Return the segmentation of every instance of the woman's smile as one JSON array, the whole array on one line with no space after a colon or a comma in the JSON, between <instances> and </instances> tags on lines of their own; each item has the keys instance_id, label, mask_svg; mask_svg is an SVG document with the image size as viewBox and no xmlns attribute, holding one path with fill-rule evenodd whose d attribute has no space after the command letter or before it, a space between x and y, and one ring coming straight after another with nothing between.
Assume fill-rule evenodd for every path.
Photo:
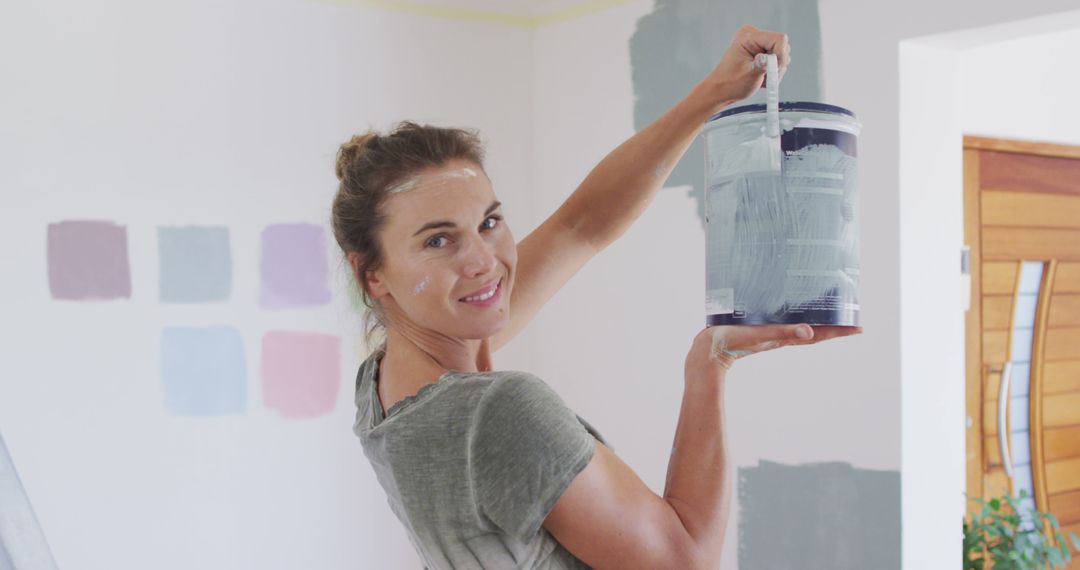
<instances>
[{"instance_id":1,"label":"woman's smile","mask_svg":"<svg viewBox=\"0 0 1080 570\"><path fill-rule=\"evenodd\" d=\"M502 297L502 277L496 284L495 288L481 294L473 296L469 296L461 299L458 301L469 305L484 307L492 306L497 303Z\"/></svg>"}]
</instances>

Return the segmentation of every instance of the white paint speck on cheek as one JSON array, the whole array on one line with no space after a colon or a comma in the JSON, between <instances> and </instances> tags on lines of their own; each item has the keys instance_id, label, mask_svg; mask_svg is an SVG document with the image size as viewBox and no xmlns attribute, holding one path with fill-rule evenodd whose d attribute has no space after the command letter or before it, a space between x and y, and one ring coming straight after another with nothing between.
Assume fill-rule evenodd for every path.
<instances>
[{"instance_id":1,"label":"white paint speck on cheek","mask_svg":"<svg viewBox=\"0 0 1080 570\"><path fill-rule=\"evenodd\" d=\"M416 285L414 289L414 294L420 294L426 287L430 281L430 275L425 275Z\"/></svg>"}]
</instances>

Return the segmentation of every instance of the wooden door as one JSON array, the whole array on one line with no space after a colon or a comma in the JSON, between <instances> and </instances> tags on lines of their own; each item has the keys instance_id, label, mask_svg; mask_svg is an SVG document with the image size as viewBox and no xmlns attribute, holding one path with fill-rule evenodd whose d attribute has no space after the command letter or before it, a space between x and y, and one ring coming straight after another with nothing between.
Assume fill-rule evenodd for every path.
<instances>
[{"instance_id":1,"label":"wooden door","mask_svg":"<svg viewBox=\"0 0 1080 570\"><path fill-rule=\"evenodd\" d=\"M1028 489L1038 510L1053 512L1065 529L1080 534L1080 147L969 137L964 138L964 198L965 240L971 251L972 296L967 318L967 495L988 497ZM1069 568L1080 569L1079 558Z\"/></svg>"}]
</instances>

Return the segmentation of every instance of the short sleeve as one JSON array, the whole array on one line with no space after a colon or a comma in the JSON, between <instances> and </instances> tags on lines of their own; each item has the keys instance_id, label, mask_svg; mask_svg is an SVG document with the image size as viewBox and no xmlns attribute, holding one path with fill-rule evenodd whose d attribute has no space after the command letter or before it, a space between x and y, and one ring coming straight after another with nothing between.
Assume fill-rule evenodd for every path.
<instances>
[{"instance_id":1,"label":"short sleeve","mask_svg":"<svg viewBox=\"0 0 1080 570\"><path fill-rule=\"evenodd\" d=\"M479 400L470 437L469 458L470 477L478 510L507 534L524 541L537 533L547 515L574 478L587 466L593 455L596 441L558 395L541 379L528 373L520 372L495 379Z\"/></svg>"}]
</instances>

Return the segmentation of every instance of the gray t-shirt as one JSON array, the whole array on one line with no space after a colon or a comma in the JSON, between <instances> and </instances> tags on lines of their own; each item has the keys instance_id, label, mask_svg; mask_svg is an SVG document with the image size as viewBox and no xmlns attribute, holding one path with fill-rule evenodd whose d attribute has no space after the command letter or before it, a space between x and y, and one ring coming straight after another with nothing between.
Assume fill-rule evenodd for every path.
<instances>
[{"instance_id":1,"label":"gray t-shirt","mask_svg":"<svg viewBox=\"0 0 1080 570\"><path fill-rule=\"evenodd\" d=\"M450 372L391 406L384 419L377 389L377 370L385 349L380 347L360 365L356 385L357 414L354 429L394 512L404 526L413 545L427 569L588 569L541 526L544 520L566 488L593 457L595 441L607 442L588 422L576 415L542 379L523 371Z\"/></svg>"}]
</instances>

